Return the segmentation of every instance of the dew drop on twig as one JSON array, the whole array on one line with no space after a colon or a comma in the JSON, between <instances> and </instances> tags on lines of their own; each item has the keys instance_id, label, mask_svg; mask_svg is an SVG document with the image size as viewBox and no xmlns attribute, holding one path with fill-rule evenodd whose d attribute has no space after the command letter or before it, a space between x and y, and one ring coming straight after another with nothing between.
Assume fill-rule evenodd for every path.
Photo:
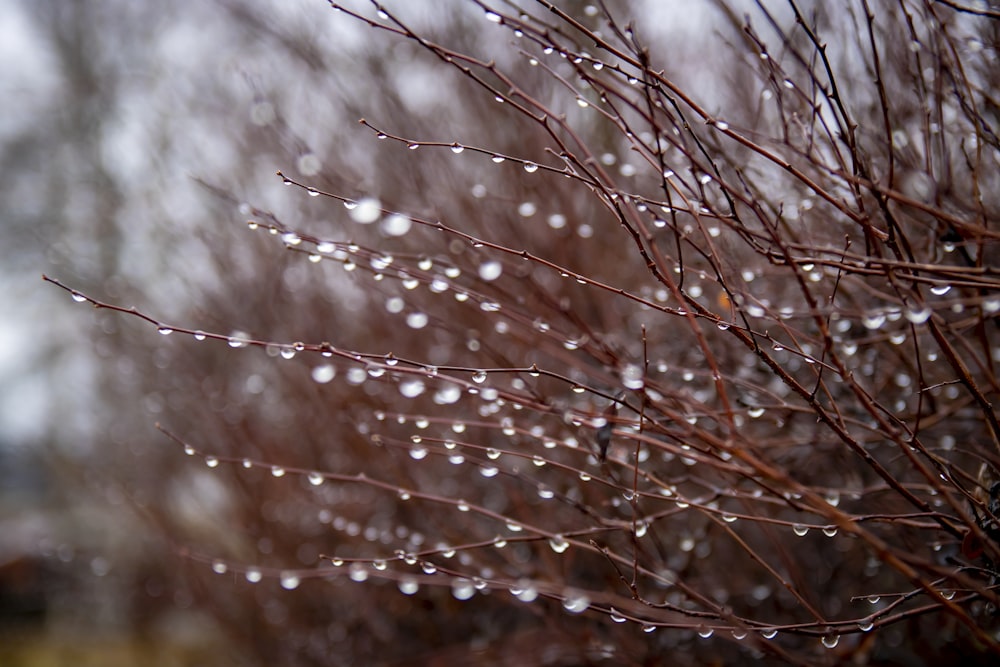
<instances>
[{"instance_id":1,"label":"dew drop on twig","mask_svg":"<svg viewBox=\"0 0 1000 667\"><path fill-rule=\"evenodd\" d=\"M473 597L475 593L475 587L470 580L463 578L457 578L452 583L452 594L455 599L464 601Z\"/></svg>"},{"instance_id":2,"label":"dew drop on twig","mask_svg":"<svg viewBox=\"0 0 1000 667\"><path fill-rule=\"evenodd\" d=\"M280 576L280 585L287 590L292 590L298 587L301 581L299 576L291 572L283 572Z\"/></svg>"},{"instance_id":3,"label":"dew drop on twig","mask_svg":"<svg viewBox=\"0 0 1000 667\"><path fill-rule=\"evenodd\" d=\"M585 594L572 591L568 591L563 598L563 608L571 613L581 613L590 607L590 600Z\"/></svg>"},{"instance_id":4,"label":"dew drop on twig","mask_svg":"<svg viewBox=\"0 0 1000 667\"><path fill-rule=\"evenodd\" d=\"M564 553L569 547L570 543L561 536L563 535L555 535L549 539L549 546L555 553L560 554Z\"/></svg>"}]
</instances>

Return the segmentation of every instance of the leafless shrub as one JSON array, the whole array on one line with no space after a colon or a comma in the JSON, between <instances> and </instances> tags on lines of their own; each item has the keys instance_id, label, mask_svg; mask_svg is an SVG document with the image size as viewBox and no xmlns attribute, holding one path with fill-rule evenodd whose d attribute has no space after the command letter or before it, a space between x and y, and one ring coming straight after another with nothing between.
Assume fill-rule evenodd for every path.
<instances>
[{"instance_id":1,"label":"leafless shrub","mask_svg":"<svg viewBox=\"0 0 1000 667\"><path fill-rule=\"evenodd\" d=\"M724 57L731 90L717 111L699 102L700 92L676 83L646 24L600 2L578 11L565 2L484 3L452 20L466 30L435 30L433 16L414 27L388 7L330 7L406 58L444 101L433 116L410 115L391 97L360 113L374 177L358 177L334 156L278 174L303 203L293 219L217 191L241 211L255 235L212 250L220 279L172 321L72 290L74 298L160 329L159 360L132 378L162 399L161 439L177 448L133 472L132 495L186 560L200 601L261 659L311 663L429 659L527 664L652 663L664 655L696 663L753 656L799 664L961 657L985 662L998 652L995 585L1000 554L997 395L998 234L997 15L948 3L910 1L757 8L751 19L719 1L729 29L703 38ZM216 494L208 510L184 509L199 484Z\"/></svg>"}]
</instances>

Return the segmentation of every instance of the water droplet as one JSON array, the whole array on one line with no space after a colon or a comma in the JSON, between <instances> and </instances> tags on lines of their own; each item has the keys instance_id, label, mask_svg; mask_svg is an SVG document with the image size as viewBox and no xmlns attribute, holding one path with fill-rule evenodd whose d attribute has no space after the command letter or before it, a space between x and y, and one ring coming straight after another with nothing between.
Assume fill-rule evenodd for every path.
<instances>
[{"instance_id":1,"label":"water droplet","mask_svg":"<svg viewBox=\"0 0 1000 667\"><path fill-rule=\"evenodd\" d=\"M834 634L830 634L824 636L821 641L824 647L831 649L835 648L839 642L839 635Z\"/></svg>"},{"instance_id":2,"label":"water droplet","mask_svg":"<svg viewBox=\"0 0 1000 667\"><path fill-rule=\"evenodd\" d=\"M158 332L162 335L168 335L172 334L174 330L172 328L164 326L160 326L162 327L158 327Z\"/></svg>"},{"instance_id":3,"label":"water droplet","mask_svg":"<svg viewBox=\"0 0 1000 667\"><path fill-rule=\"evenodd\" d=\"M590 600L585 594L572 591L568 591L565 595L562 603L565 610L571 613L581 613L590 607Z\"/></svg>"},{"instance_id":4,"label":"water droplet","mask_svg":"<svg viewBox=\"0 0 1000 667\"><path fill-rule=\"evenodd\" d=\"M485 281L492 281L498 279L502 273L503 267L499 261L491 260L481 264L478 269L478 273L480 278Z\"/></svg>"},{"instance_id":5,"label":"water droplet","mask_svg":"<svg viewBox=\"0 0 1000 667\"><path fill-rule=\"evenodd\" d=\"M415 460L421 460L427 457L428 452L427 448L423 447L412 447L409 452L410 457Z\"/></svg>"},{"instance_id":6,"label":"water droplet","mask_svg":"<svg viewBox=\"0 0 1000 667\"><path fill-rule=\"evenodd\" d=\"M757 407L749 408L747 412L748 416L752 418L752 419L756 419L762 416L765 412L764 407Z\"/></svg>"},{"instance_id":7,"label":"water droplet","mask_svg":"<svg viewBox=\"0 0 1000 667\"><path fill-rule=\"evenodd\" d=\"M776 629L768 629L761 632L761 636L765 639L772 639L777 636L778 632Z\"/></svg>"},{"instance_id":8,"label":"water droplet","mask_svg":"<svg viewBox=\"0 0 1000 667\"><path fill-rule=\"evenodd\" d=\"M226 563L220 560L214 560L211 567L213 571L217 574L224 574L228 571L228 567Z\"/></svg>"},{"instance_id":9,"label":"water droplet","mask_svg":"<svg viewBox=\"0 0 1000 667\"><path fill-rule=\"evenodd\" d=\"M461 145L457 143L453 143L450 148L453 153L455 154L459 154L463 152L465 148Z\"/></svg>"},{"instance_id":10,"label":"water droplet","mask_svg":"<svg viewBox=\"0 0 1000 667\"><path fill-rule=\"evenodd\" d=\"M257 583L261 581L263 577L262 572L257 568L251 567L246 570L245 574L245 578L248 582L253 583Z\"/></svg>"},{"instance_id":11,"label":"water droplet","mask_svg":"<svg viewBox=\"0 0 1000 667\"><path fill-rule=\"evenodd\" d=\"M458 385L452 383L448 383L441 386L434 395L434 403L440 405L449 405L455 403L461 398L462 390Z\"/></svg>"},{"instance_id":12,"label":"water droplet","mask_svg":"<svg viewBox=\"0 0 1000 667\"><path fill-rule=\"evenodd\" d=\"M644 371L643 367L637 364L627 364L621 371L621 380L625 388L635 390L642 389L644 385Z\"/></svg>"},{"instance_id":13,"label":"water droplet","mask_svg":"<svg viewBox=\"0 0 1000 667\"><path fill-rule=\"evenodd\" d=\"M196 454L196 450L191 445L187 444L185 444L183 449L185 454L191 456L195 455Z\"/></svg>"},{"instance_id":14,"label":"water droplet","mask_svg":"<svg viewBox=\"0 0 1000 667\"><path fill-rule=\"evenodd\" d=\"M353 563L349 569L349 576L352 581L360 583L366 581L369 576L368 570L360 563Z\"/></svg>"},{"instance_id":15,"label":"water droplet","mask_svg":"<svg viewBox=\"0 0 1000 667\"><path fill-rule=\"evenodd\" d=\"M207 456L205 459L205 463L207 467L212 468L218 467L220 462L218 458L214 456Z\"/></svg>"},{"instance_id":16,"label":"water droplet","mask_svg":"<svg viewBox=\"0 0 1000 667\"><path fill-rule=\"evenodd\" d=\"M321 384L329 383L336 376L336 369L333 365L327 364L323 364L313 368L311 372L311 376L314 381Z\"/></svg>"},{"instance_id":17,"label":"water droplet","mask_svg":"<svg viewBox=\"0 0 1000 667\"><path fill-rule=\"evenodd\" d=\"M546 465L546 460L539 455L534 455L532 458L532 463L537 467L542 467Z\"/></svg>"},{"instance_id":18,"label":"water droplet","mask_svg":"<svg viewBox=\"0 0 1000 667\"><path fill-rule=\"evenodd\" d=\"M872 630L874 626L873 622L869 620L869 621L858 622L858 628L863 632L868 632Z\"/></svg>"},{"instance_id":19,"label":"water droplet","mask_svg":"<svg viewBox=\"0 0 1000 667\"><path fill-rule=\"evenodd\" d=\"M539 169L538 165L532 162L526 162L523 166L524 170L528 173L534 173Z\"/></svg>"},{"instance_id":20,"label":"water droplet","mask_svg":"<svg viewBox=\"0 0 1000 667\"><path fill-rule=\"evenodd\" d=\"M873 605L878 604L880 600L880 596L869 596L867 599L868 602Z\"/></svg>"},{"instance_id":21,"label":"water droplet","mask_svg":"<svg viewBox=\"0 0 1000 667\"><path fill-rule=\"evenodd\" d=\"M932 313L931 309L927 307L924 307L917 310L907 310L904 314L907 320L915 324L921 324L927 321L931 317Z\"/></svg>"},{"instance_id":22,"label":"water droplet","mask_svg":"<svg viewBox=\"0 0 1000 667\"><path fill-rule=\"evenodd\" d=\"M985 299L982 304L982 309L984 313L994 313L1000 310L1000 299Z\"/></svg>"},{"instance_id":23,"label":"water droplet","mask_svg":"<svg viewBox=\"0 0 1000 667\"><path fill-rule=\"evenodd\" d=\"M384 218L380 225L382 232L388 236L397 237L405 235L412 228L412 220L408 216L395 213Z\"/></svg>"},{"instance_id":24,"label":"water droplet","mask_svg":"<svg viewBox=\"0 0 1000 667\"><path fill-rule=\"evenodd\" d=\"M474 584L469 579L461 578L457 578L452 583L452 594L455 599L464 601L473 597L476 590Z\"/></svg>"},{"instance_id":25,"label":"water droplet","mask_svg":"<svg viewBox=\"0 0 1000 667\"><path fill-rule=\"evenodd\" d=\"M311 472L308 476L308 480L310 484L314 486L318 486L323 483L325 478L321 473L317 472Z\"/></svg>"},{"instance_id":26,"label":"water droplet","mask_svg":"<svg viewBox=\"0 0 1000 667\"><path fill-rule=\"evenodd\" d=\"M354 207L349 207L346 201L344 207L348 207L349 215L353 221L359 224L370 224L378 220L381 215L381 204L378 199L371 197L365 197L355 202L350 202Z\"/></svg>"},{"instance_id":27,"label":"water droplet","mask_svg":"<svg viewBox=\"0 0 1000 667\"><path fill-rule=\"evenodd\" d=\"M616 623L625 623L627 620L625 616L624 616L613 607L611 607L609 616L612 621Z\"/></svg>"},{"instance_id":28,"label":"water droplet","mask_svg":"<svg viewBox=\"0 0 1000 667\"><path fill-rule=\"evenodd\" d=\"M886 313L879 311L875 311L864 315L863 315L861 320L862 324L866 329L873 330L879 329L886 322Z\"/></svg>"},{"instance_id":29,"label":"water droplet","mask_svg":"<svg viewBox=\"0 0 1000 667\"><path fill-rule=\"evenodd\" d=\"M418 592L419 588L419 582L413 577L406 576L406 577L401 578L397 585L400 592L406 595L412 595Z\"/></svg>"},{"instance_id":30,"label":"water droplet","mask_svg":"<svg viewBox=\"0 0 1000 667\"><path fill-rule=\"evenodd\" d=\"M238 348L247 347L249 335L241 331L235 331L230 334L227 340L228 345L233 348Z\"/></svg>"},{"instance_id":31,"label":"water droplet","mask_svg":"<svg viewBox=\"0 0 1000 667\"><path fill-rule=\"evenodd\" d=\"M714 628L708 628L700 627L697 631L698 636L704 639L710 638L714 633Z\"/></svg>"},{"instance_id":32,"label":"water droplet","mask_svg":"<svg viewBox=\"0 0 1000 667\"><path fill-rule=\"evenodd\" d=\"M538 595L538 589L529 584L519 584L516 588L512 588L512 592L521 602L531 602L537 599Z\"/></svg>"},{"instance_id":33,"label":"water droplet","mask_svg":"<svg viewBox=\"0 0 1000 667\"><path fill-rule=\"evenodd\" d=\"M795 535L801 537L806 535L809 531L809 527L799 524L795 524L792 529Z\"/></svg>"},{"instance_id":34,"label":"water droplet","mask_svg":"<svg viewBox=\"0 0 1000 667\"><path fill-rule=\"evenodd\" d=\"M485 14L486 20L490 22L496 23L498 24L502 22L502 16L496 12L490 11L486 11Z\"/></svg>"},{"instance_id":35,"label":"water droplet","mask_svg":"<svg viewBox=\"0 0 1000 667\"><path fill-rule=\"evenodd\" d=\"M487 372L483 370L479 370L472 375L472 379L474 383L480 384L486 381L487 377Z\"/></svg>"},{"instance_id":36,"label":"water droplet","mask_svg":"<svg viewBox=\"0 0 1000 667\"><path fill-rule=\"evenodd\" d=\"M419 330L425 327L429 323L429 318L426 313L418 312L408 313L406 317L406 323L410 328Z\"/></svg>"},{"instance_id":37,"label":"water droplet","mask_svg":"<svg viewBox=\"0 0 1000 667\"><path fill-rule=\"evenodd\" d=\"M549 539L549 544L551 548L555 553L560 554L564 553L569 548L570 544L567 540L564 539L562 535L555 535Z\"/></svg>"},{"instance_id":38,"label":"water droplet","mask_svg":"<svg viewBox=\"0 0 1000 667\"><path fill-rule=\"evenodd\" d=\"M828 537L836 537L838 530L836 526L827 526L822 529L823 534Z\"/></svg>"},{"instance_id":39,"label":"water droplet","mask_svg":"<svg viewBox=\"0 0 1000 667\"><path fill-rule=\"evenodd\" d=\"M285 475L286 471L282 467L276 466L272 466L271 471L272 476L276 477L281 477Z\"/></svg>"},{"instance_id":40,"label":"water droplet","mask_svg":"<svg viewBox=\"0 0 1000 667\"><path fill-rule=\"evenodd\" d=\"M292 590L298 587L301 580L299 576L291 572L283 572L280 576L280 585L287 590Z\"/></svg>"},{"instance_id":41,"label":"water droplet","mask_svg":"<svg viewBox=\"0 0 1000 667\"><path fill-rule=\"evenodd\" d=\"M419 379L412 379L401 383L400 382L399 389L400 394L408 398L415 398L425 392L425 385L423 381Z\"/></svg>"},{"instance_id":42,"label":"water droplet","mask_svg":"<svg viewBox=\"0 0 1000 667\"><path fill-rule=\"evenodd\" d=\"M936 285L930 288L931 293L935 295L941 296L947 294L951 289L951 285L944 284L942 285Z\"/></svg>"}]
</instances>

